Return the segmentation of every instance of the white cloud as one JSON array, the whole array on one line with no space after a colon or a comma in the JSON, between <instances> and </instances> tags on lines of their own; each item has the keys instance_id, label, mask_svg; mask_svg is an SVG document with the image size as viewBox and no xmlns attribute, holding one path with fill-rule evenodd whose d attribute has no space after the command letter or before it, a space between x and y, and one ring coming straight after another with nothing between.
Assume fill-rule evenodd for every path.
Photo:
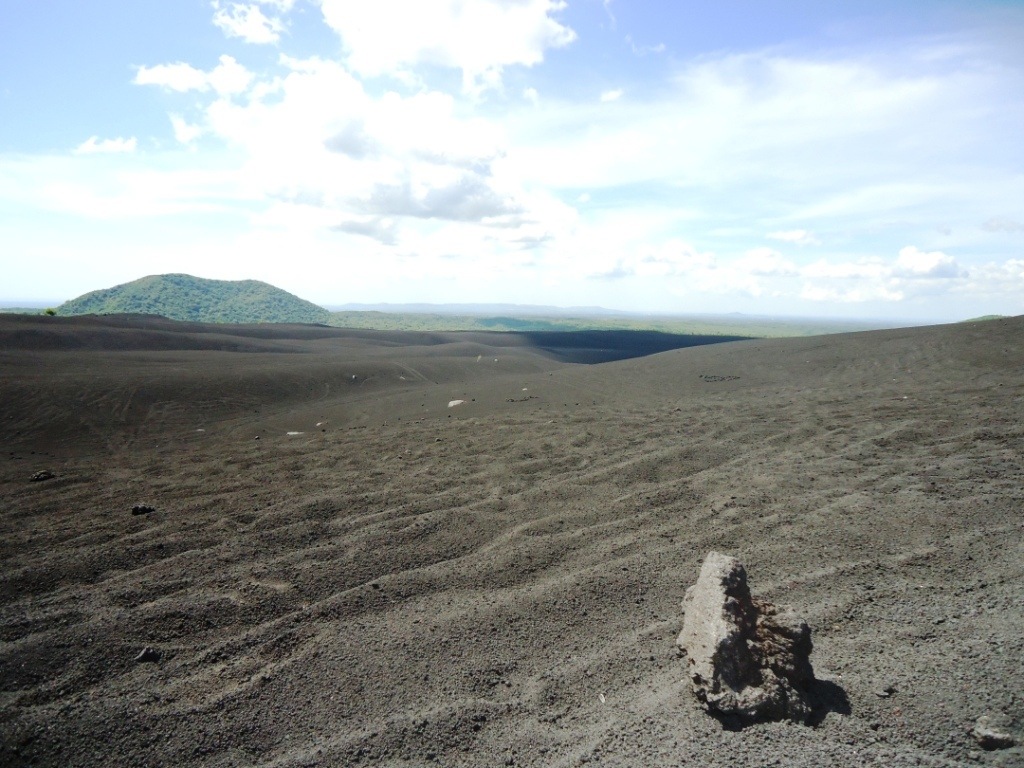
<instances>
[{"instance_id":1,"label":"white cloud","mask_svg":"<svg viewBox=\"0 0 1024 768\"><path fill-rule=\"evenodd\" d=\"M983 296L995 302L1001 299L1011 301L1013 307L1010 311L1016 314L1024 313L1024 308L1021 307L1021 298L1024 294L1024 258L1006 260L1002 262L987 262L972 268L966 279L955 281L953 285L955 293L964 296Z\"/></svg>"},{"instance_id":2,"label":"white cloud","mask_svg":"<svg viewBox=\"0 0 1024 768\"><path fill-rule=\"evenodd\" d=\"M225 213L251 196L228 171L201 169L137 169L133 158L107 155L85 169L66 168L41 180L39 184L27 191L38 208L88 219L125 221L130 219L204 212Z\"/></svg>"},{"instance_id":3,"label":"white cloud","mask_svg":"<svg viewBox=\"0 0 1024 768\"><path fill-rule=\"evenodd\" d=\"M152 67L140 66L133 81L137 85L158 85L179 92L185 92L193 90L205 91L208 87L207 74L189 64L182 62L157 65Z\"/></svg>"},{"instance_id":4,"label":"white cloud","mask_svg":"<svg viewBox=\"0 0 1024 768\"><path fill-rule=\"evenodd\" d=\"M522 208L511 198L494 189L483 175L470 172L461 172L456 175L435 173L433 178L407 178L395 184L385 183L376 185L367 198L352 202L357 209L376 215L481 222L522 213ZM441 175L450 177L446 180L438 179Z\"/></svg>"},{"instance_id":5,"label":"white cloud","mask_svg":"<svg viewBox=\"0 0 1024 768\"><path fill-rule=\"evenodd\" d=\"M935 281L921 279L941 276L954 279L948 289L978 295L995 292L994 286L1001 280L1017 285L1024 283L1024 269L1009 262L1002 265L993 264L981 272L973 285L950 257L940 252L927 253L912 247L902 249L898 257L891 261L871 257L852 260L824 259L802 266L773 249L761 247L748 250L738 257L730 258L701 251L687 243L674 239L661 246L647 246L615 240L614 235L604 234L612 249L630 249L631 255L610 260L602 257L599 247L593 247L591 276L620 280L639 277L663 279L678 295L706 294L743 296L815 303L888 304L935 295Z\"/></svg>"},{"instance_id":6,"label":"white cloud","mask_svg":"<svg viewBox=\"0 0 1024 768\"><path fill-rule=\"evenodd\" d=\"M570 247L586 252L586 276L608 280L625 281L641 278L657 280L673 294L690 298L697 295L760 297L765 296L781 296L792 292L788 285L799 273L799 268L776 251L766 248L753 249L736 258L729 258L699 249L692 244L677 238L671 238L658 245L636 242L636 226L627 226L627 219L610 225L604 224L598 232L583 237ZM627 256L610 255L626 251Z\"/></svg>"},{"instance_id":7,"label":"white cloud","mask_svg":"<svg viewBox=\"0 0 1024 768\"><path fill-rule=\"evenodd\" d=\"M806 230L800 229L790 230L772 232L765 235L769 239L778 240L783 242L787 242L802 246L805 245L821 245L821 241L812 234Z\"/></svg>"},{"instance_id":8,"label":"white cloud","mask_svg":"<svg viewBox=\"0 0 1024 768\"><path fill-rule=\"evenodd\" d=\"M883 285L862 286L845 288L807 284L802 290L798 298L817 303L832 303L861 304L869 302L898 302L904 299L905 295L902 291L894 290Z\"/></svg>"},{"instance_id":9,"label":"white cloud","mask_svg":"<svg viewBox=\"0 0 1024 768\"><path fill-rule=\"evenodd\" d=\"M901 249L893 273L901 277L914 278L953 278L961 276L962 271L952 257L939 251L925 252L914 246L908 246Z\"/></svg>"},{"instance_id":10,"label":"white cloud","mask_svg":"<svg viewBox=\"0 0 1024 768\"><path fill-rule=\"evenodd\" d=\"M249 86L253 79L253 75L232 57L227 55L221 55L218 66L208 73L207 79L211 88L218 94L227 95L243 93Z\"/></svg>"},{"instance_id":11,"label":"white cloud","mask_svg":"<svg viewBox=\"0 0 1024 768\"><path fill-rule=\"evenodd\" d=\"M217 0L211 3L215 11L213 19L214 23L228 37L236 37L250 43L258 44L277 43L285 27L281 18L277 16L266 16L258 3L223 3Z\"/></svg>"},{"instance_id":12,"label":"white cloud","mask_svg":"<svg viewBox=\"0 0 1024 768\"><path fill-rule=\"evenodd\" d=\"M1000 76L968 59L946 61L941 69L930 70L914 63L927 44L915 43L887 56L871 54L825 57L781 53L775 50L703 58L681 65L670 92L653 97L630 96L628 107L608 114L599 104L559 103L546 95L541 108L528 115L512 115L508 124L520 173L531 182L557 188L599 188L660 184L676 190L676 200L690 199L724 217L757 218L772 210L770 220L781 233L805 231L804 245L815 245L836 219L844 220L844 229L867 230L899 215L916 222L946 203L956 213L997 205L1021 182L1001 160L987 173L972 171L982 153L968 139L1001 130L1010 136L1013 114L1000 114L992 93L1000 86ZM922 132L920 114L944 114L945 119L928 124L928 141L911 140Z\"/></svg>"},{"instance_id":13,"label":"white cloud","mask_svg":"<svg viewBox=\"0 0 1024 768\"><path fill-rule=\"evenodd\" d=\"M793 276L798 274L798 268L794 263L784 258L780 252L770 248L760 247L747 251L735 264L736 268L743 273L758 276Z\"/></svg>"},{"instance_id":14,"label":"white cloud","mask_svg":"<svg viewBox=\"0 0 1024 768\"><path fill-rule=\"evenodd\" d=\"M246 90L253 79L253 75L232 57L227 55L221 55L217 66L207 73L186 63L163 64L150 67L140 66L133 81L137 85L157 85L178 92L198 91L203 92L211 90L223 95L239 94Z\"/></svg>"},{"instance_id":15,"label":"white cloud","mask_svg":"<svg viewBox=\"0 0 1024 768\"><path fill-rule=\"evenodd\" d=\"M179 142L183 144L190 144L203 134L203 127L188 123L181 115L171 114L170 117L175 138Z\"/></svg>"},{"instance_id":16,"label":"white cloud","mask_svg":"<svg viewBox=\"0 0 1024 768\"><path fill-rule=\"evenodd\" d=\"M223 31L227 37L238 37L250 43L262 44L278 42L283 26L279 21L266 17L258 5L244 5L232 2L227 8L223 7L218 4L214 5L215 9L214 24Z\"/></svg>"},{"instance_id":17,"label":"white cloud","mask_svg":"<svg viewBox=\"0 0 1024 768\"><path fill-rule=\"evenodd\" d=\"M648 216L620 215L609 216L598 224L587 226L574 226L559 248L560 255L573 278L585 277L618 280L631 277L662 278L702 275L716 268L716 259L713 253L701 251L690 243L678 238L670 238L658 243L645 242L637 237L638 227L653 220Z\"/></svg>"},{"instance_id":18,"label":"white cloud","mask_svg":"<svg viewBox=\"0 0 1024 768\"><path fill-rule=\"evenodd\" d=\"M430 243L472 242L474 250L461 252L458 258L506 247L521 250L525 243L542 243L551 238L549 218L567 207L541 194L524 189L500 162L506 152L507 139L499 122L462 115L459 102L448 94L427 90L405 96L392 92L372 96L343 65L325 60L280 58L287 74L275 79L273 87L262 81L249 88L247 100L211 99L197 124L172 115L177 139L186 143L202 133L240 151L245 159L240 174L246 189L273 201L274 217L260 220L278 226L291 219L299 226L318 227L337 236L356 235L403 250L413 242ZM475 227L484 228L470 237L465 230Z\"/></svg>"},{"instance_id":19,"label":"white cloud","mask_svg":"<svg viewBox=\"0 0 1024 768\"><path fill-rule=\"evenodd\" d=\"M609 21L611 28L615 29L617 25L617 20L611 8L613 0L602 0L602 4Z\"/></svg>"},{"instance_id":20,"label":"white cloud","mask_svg":"<svg viewBox=\"0 0 1024 768\"><path fill-rule=\"evenodd\" d=\"M877 306L934 295L997 296L1007 305L1021 300L1001 284L1021 287L1020 267L990 250L983 268L957 235L968 230L987 248L1011 246L1020 220L1008 200L1023 199L1024 182L1011 163L994 165L962 138L1006 118L990 106L992 70L949 60L934 72L912 65L915 52L825 58L768 51L683 61L672 79L647 86L620 72L622 87L602 93L594 80L565 87L538 72L544 95L519 80L508 98L474 99L443 91L458 75L436 78L435 66L460 71L469 93L499 83L505 68L531 65L574 34L555 20L562 3L504 0L358 3L323 0L324 15L341 37L347 55L342 60L280 56L258 76L227 55L208 71L182 62L138 69L135 81L191 95L171 101L170 125L181 148L159 168L157 153L91 160L92 175L46 182L0 180L0 195L9 200L33 185L48 211L123 220L213 210L246 234L233 239L240 253L295 241L327 261L341 257L363 278L387 285L389 275L444 275L451 285L470 272L481 282L513 274L522 287L551 286L552 295L598 290L610 305L650 308L640 290L685 298L689 309L709 295L706 307L756 311L748 299L773 300L784 310L824 301ZM218 12L253 7L267 20L289 11L290 1L216 5ZM922 127L919 114L949 114L949 104L959 105L947 119ZM208 162L221 162L223 175L198 174ZM192 176L174 175L179 165L192 167ZM405 80L366 81L381 74Z\"/></svg>"},{"instance_id":21,"label":"white cloud","mask_svg":"<svg viewBox=\"0 0 1024 768\"><path fill-rule=\"evenodd\" d=\"M948 282L950 290L965 290L968 285L968 273L961 268L952 257L940 251L926 252L908 245L900 250L896 259L890 262L877 258L866 258L851 262L832 262L822 259L799 270L799 275L806 279L799 297L810 301L821 302L835 301L846 303L893 302L936 293L936 279L941 278Z\"/></svg>"},{"instance_id":22,"label":"white cloud","mask_svg":"<svg viewBox=\"0 0 1024 768\"><path fill-rule=\"evenodd\" d=\"M625 41L629 46L634 55L641 57L653 54L660 54L665 52L667 46L663 43L651 45L637 45L631 35L626 35Z\"/></svg>"},{"instance_id":23,"label":"white cloud","mask_svg":"<svg viewBox=\"0 0 1024 768\"><path fill-rule=\"evenodd\" d=\"M986 231L995 232L1024 232L1024 223L1007 216L998 216L990 218L984 222L983 227Z\"/></svg>"},{"instance_id":24,"label":"white cloud","mask_svg":"<svg viewBox=\"0 0 1024 768\"><path fill-rule=\"evenodd\" d=\"M712 254L700 251L691 244L678 240L672 240L659 247L646 249L628 263L632 272L641 276L666 277L665 276L690 274L710 270L715 266L715 258Z\"/></svg>"},{"instance_id":25,"label":"white cloud","mask_svg":"<svg viewBox=\"0 0 1024 768\"><path fill-rule=\"evenodd\" d=\"M520 0L513 2L498 0L419 0L413 3L402 0L376 0L372 2L352 2L348 0L322 0L321 7L325 21L340 37L348 55L347 62L354 71L367 76L388 75L424 65L462 70L464 91L475 92L499 85L503 68L514 65L532 66L542 62L546 49L564 47L577 37L572 30L557 21L554 16L566 7L564 0Z\"/></svg>"},{"instance_id":26,"label":"white cloud","mask_svg":"<svg viewBox=\"0 0 1024 768\"><path fill-rule=\"evenodd\" d=\"M807 278L823 278L833 280L879 280L888 278L893 270L880 259L876 258L866 258L851 262L844 262L834 263L824 259L815 262L803 268L800 273Z\"/></svg>"},{"instance_id":27,"label":"white cloud","mask_svg":"<svg viewBox=\"0 0 1024 768\"><path fill-rule=\"evenodd\" d=\"M397 223L394 218L370 216L366 217L346 217L331 227L336 231L365 236L389 246L397 244Z\"/></svg>"},{"instance_id":28,"label":"white cloud","mask_svg":"<svg viewBox=\"0 0 1024 768\"><path fill-rule=\"evenodd\" d=\"M131 153L135 151L137 146L137 141L135 137L131 137L126 139L120 137L112 139L101 140L96 136L92 136L80 145L73 151L77 154L104 154Z\"/></svg>"}]
</instances>

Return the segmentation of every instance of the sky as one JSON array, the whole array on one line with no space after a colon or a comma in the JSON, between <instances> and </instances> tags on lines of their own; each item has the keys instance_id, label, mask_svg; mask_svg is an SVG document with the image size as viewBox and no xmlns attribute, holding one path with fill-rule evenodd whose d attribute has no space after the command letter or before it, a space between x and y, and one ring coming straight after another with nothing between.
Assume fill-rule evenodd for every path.
<instances>
[{"instance_id":1,"label":"sky","mask_svg":"<svg viewBox=\"0 0 1024 768\"><path fill-rule=\"evenodd\" d=\"M510 303L602 307L653 313L714 313L952 321L988 314L1024 314L1024 3L1008 0L758 0L255 0L6 0L0 24L0 303L56 302L151 274L186 273L208 278L264 280L316 303Z\"/></svg>"}]
</instances>

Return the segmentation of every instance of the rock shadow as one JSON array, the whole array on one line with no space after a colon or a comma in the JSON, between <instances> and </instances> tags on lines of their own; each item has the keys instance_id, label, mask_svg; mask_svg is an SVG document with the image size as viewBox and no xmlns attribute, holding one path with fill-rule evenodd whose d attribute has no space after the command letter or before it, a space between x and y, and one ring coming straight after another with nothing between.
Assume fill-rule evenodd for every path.
<instances>
[{"instance_id":1,"label":"rock shadow","mask_svg":"<svg viewBox=\"0 0 1024 768\"><path fill-rule=\"evenodd\" d=\"M851 714L852 710L849 699L844 689L836 683L826 680L815 680L811 686L809 693L813 708L812 713L807 721L807 725L815 727L821 724L830 712L845 716Z\"/></svg>"},{"instance_id":2,"label":"rock shadow","mask_svg":"<svg viewBox=\"0 0 1024 768\"><path fill-rule=\"evenodd\" d=\"M555 359L569 363L596 364L646 356L672 350L734 341L749 340L750 337L738 336L687 334L676 334L653 331L629 330L587 330L583 331L526 331L517 333L528 341L529 346L542 350Z\"/></svg>"},{"instance_id":3,"label":"rock shadow","mask_svg":"<svg viewBox=\"0 0 1024 768\"><path fill-rule=\"evenodd\" d=\"M852 710L849 699L844 689L832 681L816 679L804 690L812 707L811 714L804 720L804 724L811 727L818 727L831 712L845 716L851 714ZM738 732L749 726L771 721L771 718L745 719L733 714L726 714L713 710L708 710L708 714L718 720L724 730Z\"/></svg>"}]
</instances>

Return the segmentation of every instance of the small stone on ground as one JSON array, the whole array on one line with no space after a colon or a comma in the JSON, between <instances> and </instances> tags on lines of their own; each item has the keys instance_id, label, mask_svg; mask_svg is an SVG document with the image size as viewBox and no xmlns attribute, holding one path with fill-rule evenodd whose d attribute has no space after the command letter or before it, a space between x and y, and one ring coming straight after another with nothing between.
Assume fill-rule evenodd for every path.
<instances>
[{"instance_id":1,"label":"small stone on ground","mask_svg":"<svg viewBox=\"0 0 1024 768\"><path fill-rule=\"evenodd\" d=\"M971 730L971 734L982 748L989 751L994 750L1007 749L1016 745L1017 741L1014 736L994 724L989 716L980 716Z\"/></svg>"},{"instance_id":2,"label":"small stone on ground","mask_svg":"<svg viewBox=\"0 0 1024 768\"><path fill-rule=\"evenodd\" d=\"M146 646L135 658L135 662L146 663L151 663L159 661L161 657L161 653L152 647Z\"/></svg>"}]
</instances>

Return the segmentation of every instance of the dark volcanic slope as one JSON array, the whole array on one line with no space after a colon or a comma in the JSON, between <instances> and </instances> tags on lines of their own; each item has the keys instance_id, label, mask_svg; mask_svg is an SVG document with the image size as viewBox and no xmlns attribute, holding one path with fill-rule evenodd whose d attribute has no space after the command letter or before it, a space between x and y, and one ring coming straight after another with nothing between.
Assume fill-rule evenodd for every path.
<instances>
[{"instance_id":1,"label":"dark volcanic slope","mask_svg":"<svg viewBox=\"0 0 1024 768\"><path fill-rule=\"evenodd\" d=\"M155 316L113 315L70 318L23 316L0 317L0 364L4 365L0 435L12 445L76 451L89 444L122 447L142 434L163 441L184 431L191 435L209 421L276 413L302 404L323 403L321 420L329 415L336 427L358 420L420 416L430 408L411 394L428 384L448 384L452 399L466 394L464 384L559 368L561 363L618 360L675 348L728 341L727 337L605 331L533 333L455 332L393 332L283 324L225 325L186 323ZM382 405L383 394L396 396Z\"/></svg>"},{"instance_id":2,"label":"dark volcanic slope","mask_svg":"<svg viewBox=\"0 0 1024 768\"><path fill-rule=\"evenodd\" d=\"M4 343L0 379L0 559L0 765L371 765L678 766L1021 765L1022 748L983 752L967 730L983 714L1020 738L1024 721L1024 543L1024 320L1017 318L968 325L709 346L593 366L565 364L523 342L493 337L336 336L316 328L261 337L239 329L223 347L145 346L124 319L125 352L99 340L85 344ZM756 594L795 607L812 625L822 704L816 727L775 724L725 732L691 697L673 644L682 622L678 601L712 547L744 559ZM30 483L40 469L56 477ZM155 660L135 660L147 645ZM139 502L155 511L133 516Z\"/></svg>"}]
</instances>

